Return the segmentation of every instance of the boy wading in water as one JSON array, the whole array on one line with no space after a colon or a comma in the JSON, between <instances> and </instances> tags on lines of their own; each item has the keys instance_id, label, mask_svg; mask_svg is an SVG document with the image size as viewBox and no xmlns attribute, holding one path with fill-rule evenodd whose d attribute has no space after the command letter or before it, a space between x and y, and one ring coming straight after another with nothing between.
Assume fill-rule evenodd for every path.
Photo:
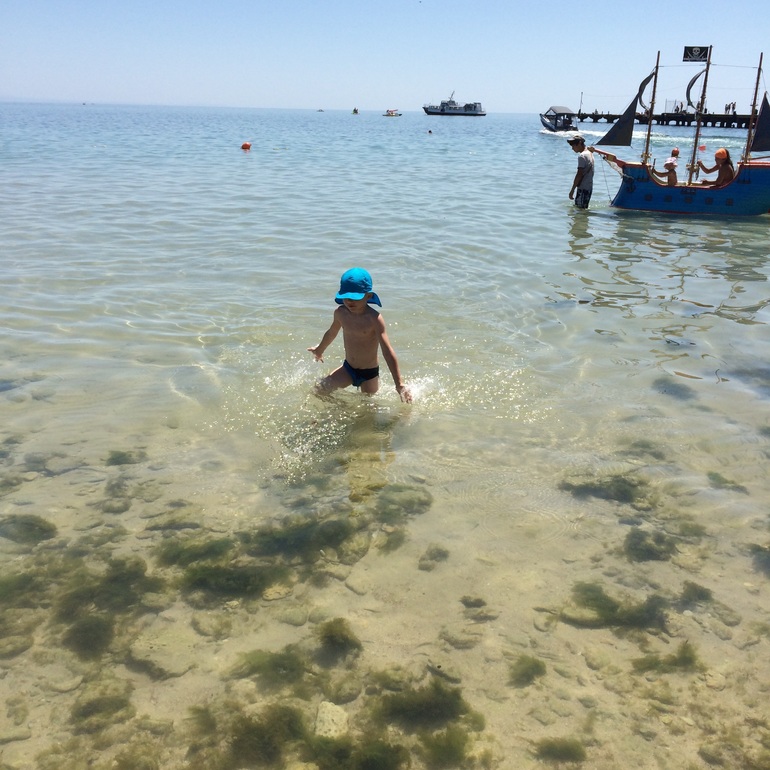
<instances>
[{"instance_id":1,"label":"boy wading in water","mask_svg":"<svg viewBox=\"0 0 770 770\"><path fill-rule=\"evenodd\" d=\"M393 378L396 390L403 402L411 403L412 397L401 376L397 357L388 338L382 316L369 303L381 306L380 298L372 290L372 280L370 274L362 268L352 268L343 274L335 300L340 306L334 311L332 323L317 346L308 348L317 361L323 361L324 352L342 330L346 358L342 365L322 380L317 387L320 394L352 385L359 387L364 394L375 394L379 387L379 372L378 347L381 351Z\"/></svg>"}]
</instances>

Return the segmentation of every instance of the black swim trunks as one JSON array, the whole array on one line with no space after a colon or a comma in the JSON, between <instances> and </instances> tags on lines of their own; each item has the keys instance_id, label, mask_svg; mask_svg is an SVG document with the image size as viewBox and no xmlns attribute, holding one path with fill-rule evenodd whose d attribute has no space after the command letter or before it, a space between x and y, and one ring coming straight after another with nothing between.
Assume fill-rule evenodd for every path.
<instances>
[{"instance_id":1,"label":"black swim trunks","mask_svg":"<svg viewBox=\"0 0 770 770\"><path fill-rule=\"evenodd\" d=\"M588 208L592 193L592 190L587 190L578 188L575 195L574 201L574 205L579 208L586 209Z\"/></svg>"},{"instance_id":2,"label":"black swim trunks","mask_svg":"<svg viewBox=\"0 0 770 770\"><path fill-rule=\"evenodd\" d=\"M359 387L363 382L379 377L379 366L373 368L363 369L357 369L352 367L346 359L343 363L343 367L350 376L355 387Z\"/></svg>"}]
</instances>

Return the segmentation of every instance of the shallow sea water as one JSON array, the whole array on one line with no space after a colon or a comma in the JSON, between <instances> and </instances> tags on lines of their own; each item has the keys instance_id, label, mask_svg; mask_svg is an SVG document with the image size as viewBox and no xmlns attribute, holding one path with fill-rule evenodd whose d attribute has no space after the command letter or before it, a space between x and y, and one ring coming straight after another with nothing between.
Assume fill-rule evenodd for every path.
<instances>
[{"instance_id":1,"label":"shallow sea water","mask_svg":"<svg viewBox=\"0 0 770 770\"><path fill-rule=\"evenodd\" d=\"M0 224L3 260L0 392L0 693L7 707L0 742L5 767L31 767L327 767L312 739L292 740L275 756L238 738L239 718L264 724L271 703L292 704L312 729L320 703L334 703L353 746L338 767L364 767L364 746L404 747L416 767L435 766L435 742L467 734L467 766L540 767L553 739L578 742L590 768L770 767L768 644L770 394L767 217L738 221L668 218L614 211L608 204L619 178L598 160L591 210L575 211L567 197L576 159L563 138L540 132L536 115L492 115L476 120L442 120L408 112L398 119L363 113L5 104L2 114ZM328 328L340 273L354 264L369 268L414 404L400 404L385 367L380 394L368 400L351 390L320 401L312 384L343 359L338 339L320 365L306 352ZM440 683L458 690L478 719L383 727L373 715L394 691ZM637 629L604 620L578 600L583 583L622 603L665 602L665 609ZM289 644L303 656L303 683L232 673L245 652L282 652ZM324 622L344 617L363 645L331 660L321 652ZM671 654L687 641L697 650L698 665L639 673L632 661ZM540 658L547 672L528 686L511 685L509 670L522 655ZM739 157L743 132L706 130L707 154L723 144ZM685 132L652 135L659 166L676 143L688 155ZM189 708L205 706L219 737L192 728ZM226 541L226 554L190 550ZM248 576L275 569L264 586ZM706 590L697 601L685 592L692 584ZM262 542L266 526L281 544Z\"/></svg>"}]
</instances>

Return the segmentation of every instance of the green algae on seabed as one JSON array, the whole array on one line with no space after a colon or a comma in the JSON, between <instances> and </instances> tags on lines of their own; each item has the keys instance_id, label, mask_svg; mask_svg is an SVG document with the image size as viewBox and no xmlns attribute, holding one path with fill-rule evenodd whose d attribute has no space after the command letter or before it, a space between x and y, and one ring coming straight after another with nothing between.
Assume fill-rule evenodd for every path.
<instances>
[{"instance_id":1,"label":"green algae on seabed","mask_svg":"<svg viewBox=\"0 0 770 770\"><path fill-rule=\"evenodd\" d=\"M733 732L723 729L710 740L699 747L698 752L699 757L709 766L729 768L733 770L770 770L770 750L765 750L770 739L764 738L761 742L764 748L756 752L747 751L744 747L742 737ZM763 727L767 724L763 721Z\"/></svg>"},{"instance_id":2,"label":"green algae on seabed","mask_svg":"<svg viewBox=\"0 0 770 770\"><path fill-rule=\"evenodd\" d=\"M424 514L431 507L433 500L431 493L423 487L419 487L402 484L390 484L379 492L375 505L375 515L378 521L387 524L399 524L409 516Z\"/></svg>"},{"instance_id":3,"label":"green algae on seabed","mask_svg":"<svg viewBox=\"0 0 770 770\"><path fill-rule=\"evenodd\" d=\"M146 742L137 743L139 745L132 746L118 753L110 766L110 770L161 770L162 766L159 759L160 751L157 747L151 745Z\"/></svg>"},{"instance_id":4,"label":"green algae on seabed","mask_svg":"<svg viewBox=\"0 0 770 770\"><path fill-rule=\"evenodd\" d=\"M161 590L165 583L159 578L146 576L146 563L138 557L115 558L108 563L106 571L101 575L83 568L77 569L67 576L67 583L56 601L55 617L60 620L69 621L91 613L94 607L100 611L124 612L140 608L143 594Z\"/></svg>"},{"instance_id":5,"label":"green algae on seabed","mask_svg":"<svg viewBox=\"0 0 770 770\"><path fill-rule=\"evenodd\" d=\"M111 450L104 465L110 466L134 464L138 464L144 462L148 459L145 450Z\"/></svg>"},{"instance_id":6,"label":"green algae on seabed","mask_svg":"<svg viewBox=\"0 0 770 770\"><path fill-rule=\"evenodd\" d=\"M767 576L770 576L770 543L764 545L754 544L749 544L748 549L752 557L755 569L763 573Z\"/></svg>"},{"instance_id":7,"label":"green algae on seabed","mask_svg":"<svg viewBox=\"0 0 770 770\"><path fill-rule=\"evenodd\" d=\"M545 675L546 671L546 666L540 659L533 656L522 654L511 665L509 671L509 684L516 687L521 688L531 685L537 678Z\"/></svg>"},{"instance_id":8,"label":"green algae on seabed","mask_svg":"<svg viewBox=\"0 0 770 770\"><path fill-rule=\"evenodd\" d=\"M461 767L467 758L467 752L470 738L467 732L457 725L449 725L444 730L421 735L419 739L422 746L421 753L427 767L431 770L437 770L441 768L450 768Z\"/></svg>"},{"instance_id":9,"label":"green algae on seabed","mask_svg":"<svg viewBox=\"0 0 770 770\"><path fill-rule=\"evenodd\" d=\"M638 439L629 443L627 449L621 451L620 454L626 456L644 459L649 458L659 461L667 461L667 456L666 452L653 442L645 439Z\"/></svg>"},{"instance_id":10,"label":"green algae on seabed","mask_svg":"<svg viewBox=\"0 0 770 770\"><path fill-rule=\"evenodd\" d=\"M376 718L382 722L395 723L407 731L415 731L421 729L439 729L469 713L470 709L465 701L459 688L450 687L439 679L434 679L425 686L383 696L375 711Z\"/></svg>"},{"instance_id":11,"label":"green algae on seabed","mask_svg":"<svg viewBox=\"0 0 770 770\"><path fill-rule=\"evenodd\" d=\"M233 767L264 766L280 766L287 747L293 745L307 737L307 732L301 712L297 709L279 704L272 704L263 709L258 716L238 715L229 728L229 756L234 763Z\"/></svg>"},{"instance_id":12,"label":"green algae on seabed","mask_svg":"<svg viewBox=\"0 0 770 770\"><path fill-rule=\"evenodd\" d=\"M315 630L320 643L322 653L334 659L338 659L346 656L351 653L362 650L363 646L360 640L355 634L347 621L342 618L335 618L324 622Z\"/></svg>"},{"instance_id":13,"label":"green algae on seabed","mask_svg":"<svg viewBox=\"0 0 770 770\"><path fill-rule=\"evenodd\" d=\"M624 541L623 550L628 559L635 562L654 561L668 561L677 551L676 539L660 531L650 532L634 526L628 533Z\"/></svg>"},{"instance_id":14,"label":"green algae on seabed","mask_svg":"<svg viewBox=\"0 0 770 770\"><path fill-rule=\"evenodd\" d=\"M482 731L485 725L483 716L469 709L458 688L451 688L441 679L432 679L429 685L418 687L412 686L413 676L405 670L396 668L386 672L370 672L370 687L358 692L364 701L348 715L354 720L348 735L334 738L315 735L304 726L317 706L317 697L328 700L328 677L319 675L312 665L304 672L307 691L302 695L293 692L295 706L286 704L286 690L279 691L282 702L268 705L255 715L252 704L239 705L231 695L190 710L189 725L192 739L187 754L187 770L236 770L248 766L279 769L297 761L322 770L407 770L416 761L429 770L463 767L490 768L494 762L489 751L470 757L468 751L472 733ZM267 660L269 669L283 660L280 653L266 656L260 652L242 657L235 673L248 675L264 670L263 665ZM302 659L302 652L288 646L283 652L293 653L291 665L296 667L291 678L301 675L298 664ZM353 672L357 659L345 662L345 671ZM375 694L376 686L391 689L388 695ZM279 709L294 709L293 713L284 711L285 721L281 721Z\"/></svg>"},{"instance_id":15,"label":"green algae on seabed","mask_svg":"<svg viewBox=\"0 0 770 770\"><path fill-rule=\"evenodd\" d=\"M24 483L24 479L21 474L13 471L0 474L0 496L11 493Z\"/></svg>"},{"instance_id":16,"label":"green algae on seabed","mask_svg":"<svg viewBox=\"0 0 770 770\"><path fill-rule=\"evenodd\" d=\"M661 394L670 396L675 399L684 401L689 400L693 400L697 397L695 390L686 384L675 380L663 377L658 377L653 384L656 391Z\"/></svg>"},{"instance_id":17,"label":"green algae on seabed","mask_svg":"<svg viewBox=\"0 0 770 770\"><path fill-rule=\"evenodd\" d=\"M188 591L200 591L215 596L244 597L253 597L261 595L269 586L286 581L289 575L289 570L283 566L246 564L223 564L192 564L186 569L182 580L183 588Z\"/></svg>"},{"instance_id":18,"label":"green algae on seabed","mask_svg":"<svg viewBox=\"0 0 770 770\"><path fill-rule=\"evenodd\" d=\"M475 596L465 595L461 597L460 601L466 609L479 609L484 607L488 604L483 598Z\"/></svg>"},{"instance_id":19,"label":"green algae on seabed","mask_svg":"<svg viewBox=\"0 0 770 770\"><path fill-rule=\"evenodd\" d=\"M749 492L746 487L726 478L720 473L711 471L707 475L712 488L739 492L748 496Z\"/></svg>"},{"instance_id":20,"label":"green algae on seabed","mask_svg":"<svg viewBox=\"0 0 770 770\"><path fill-rule=\"evenodd\" d=\"M686 639L680 644L675 652L665 656L653 654L632 660L632 666L635 672L642 673L653 671L661 673L668 673L680 671L701 671L704 667L698 659L695 647Z\"/></svg>"},{"instance_id":21,"label":"green algae on seabed","mask_svg":"<svg viewBox=\"0 0 770 770\"><path fill-rule=\"evenodd\" d=\"M296 752L308 735L302 711L292 706L274 703L263 707L259 713L240 710L232 700L228 700L216 713L212 705L190 708L188 721L194 739L187 752L187 760L184 766L188 770L236 770L247 767L258 767L279 768L284 766L285 755L290 751Z\"/></svg>"},{"instance_id":22,"label":"green algae on seabed","mask_svg":"<svg viewBox=\"0 0 770 770\"><path fill-rule=\"evenodd\" d=\"M0 638L0 659L8 659L16 657L30 648L34 642L34 637L30 634L4 634Z\"/></svg>"},{"instance_id":23,"label":"green algae on seabed","mask_svg":"<svg viewBox=\"0 0 770 770\"><path fill-rule=\"evenodd\" d=\"M282 704L269 704L256 714L241 712L229 701L223 714L215 715L210 706L191 708L191 721L196 740L188 750L188 770L237 770L244 767L282 768L290 759L299 758L321 770L404 770L409 766L409 753L405 747L382 739L381 734L363 732L357 740L349 736L335 738L316 736L306 727L306 718L298 708Z\"/></svg>"},{"instance_id":24,"label":"green algae on seabed","mask_svg":"<svg viewBox=\"0 0 770 770\"><path fill-rule=\"evenodd\" d=\"M62 640L65 647L71 650L82 660L94 659L100 657L109 647L115 637L115 624L113 618L103 615L88 615L75 621L65 633Z\"/></svg>"},{"instance_id":25,"label":"green algae on seabed","mask_svg":"<svg viewBox=\"0 0 770 770\"><path fill-rule=\"evenodd\" d=\"M264 687L272 689L296 683L303 678L309 666L304 656L292 646L287 646L280 652L275 653L262 650L256 650L241 654L239 661L232 669L231 674L234 678L244 678L256 676Z\"/></svg>"},{"instance_id":26,"label":"green algae on seabed","mask_svg":"<svg viewBox=\"0 0 770 770\"><path fill-rule=\"evenodd\" d=\"M406 531L402 528L389 528L387 531L383 530L385 535L384 540L376 542L377 548L384 554L392 553L397 550L406 542L407 538Z\"/></svg>"},{"instance_id":27,"label":"green algae on seabed","mask_svg":"<svg viewBox=\"0 0 770 770\"><path fill-rule=\"evenodd\" d=\"M38 609L22 608L7 608L0 611L0 648L5 652L0 656L9 658L8 651L19 646L23 638L32 639L35 630L45 622L46 613Z\"/></svg>"},{"instance_id":28,"label":"green algae on seabed","mask_svg":"<svg viewBox=\"0 0 770 770\"><path fill-rule=\"evenodd\" d=\"M652 507L650 496L649 484L644 478L633 478L627 475L615 474L602 478L596 478L583 481L572 481L564 480L558 485L559 489L570 492L574 497L581 499L591 497L630 505L638 510L647 510Z\"/></svg>"},{"instance_id":29,"label":"green algae on seabed","mask_svg":"<svg viewBox=\"0 0 770 770\"><path fill-rule=\"evenodd\" d=\"M99 732L112 725L126 722L135 715L135 710L131 704L130 697L133 688L130 683L116 679L108 679L90 681L80 692L71 709L71 719L76 733L92 733Z\"/></svg>"},{"instance_id":30,"label":"green algae on seabed","mask_svg":"<svg viewBox=\"0 0 770 770\"><path fill-rule=\"evenodd\" d=\"M694 539L702 538L707 532L706 527L698 523L688 520L683 520L678 523L679 535L684 538L696 538Z\"/></svg>"},{"instance_id":31,"label":"green algae on seabed","mask_svg":"<svg viewBox=\"0 0 770 770\"><path fill-rule=\"evenodd\" d=\"M411 766L409 753L405 747L399 744L394 744L382 739L375 738L354 749L349 766L350 770L400 770ZM323 766L319 763L320 770L325 770ZM331 766L328 770L338 770Z\"/></svg>"},{"instance_id":32,"label":"green algae on seabed","mask_svg":"<svg viewBox=\"0 0 770 770\"><path fill-rule=\"evenodd\" d=\"M225 556L234 546L233 540L226 538L208 539L193 537L194 538L182 539L170 538L161 542L156 551L158 563L163 566L179 566L186 567L196 562L215 560Z\"/></svg>"},{"instance_id":33,"label":"green algae on seabed","mask_svg":"<svg viewBox=\"0 0 770 770\"><path fill-rule=\"evenodd\" d=\"M685 608L701 603L705 603L713 600L713 591L691 581L684 581L683 588L678 601L679 605Z\"/></svg>"},{"instance_id":34,"label":"green algae on seabed","mask_svg":"<svg viewBox=\"0 0 770 770\"><path fill-rule=\"evenodd\" d=\"M425 571L432 571L441 562L445 561L449 558L450 552L445 548L436 544L430 544L423 555L420 558L418 562L418 569Z\"/></svg>"},{"instance_id":35,"label":"green algae on seabed","mask_svg":"<svg viewBox=\"0 0 770 770\"><path fill-rule=\"evenodd\" d=\"M407 689L411 677L407 671L401 666L394 666L387 669L371 671L367 674L371 684L375 687L394 692L399 692Z\"/></svg>"},{"instance_id":36,"label":"green algae on seabed","mask_svg":"<svg viewBox=\"0 0 770 770\"><path fill-rule=\"evenodd\" d=\"M92 558L94 554L99 553L102 546L111 546L121 542L128 536L128 532L121 524L113 522L103 522L100 526L79 537L76 541L67 544L66 558L72 562L78 559Z\"/></svg>"},{"instance_id":37,"label":"green algae on seabed","mask_svg":"<svg viewBox=\"0 0 770 770\"><path fill-rule=\"evenodd\" d=\"M57 532L56 526L39 516L32 514L12 514L0 518L0 536L20 544L33 545L52 538L56 536Z\"/></svg>"},{"instance_id":38,"label":"green algae on seabed","mask_svg":"<svg viewBox=\"0 0 770 770\"><path fill-rule=\"evenodd\" d=\"M42 576L31 572L20 573L0 576L0 609L19 608L34 608L47 601L45 594L47 586Z\"/></svg>"},{"instance_id":39,"label":"green algae on seabed","mask_svg":"<svg viewBox=\"0 0 770 770\"><path fill-rule=\"evenodd\" d=\"M251 532L239 532L238 536L248 554L255 556L282 556L289 559L300 557L305 560L316 560L321 550L331 548L337 548L356 531L357 527L349 520L331 519L322 520L308 520L292 521L283 526L266 526Z\"/></svg>"},{"instance_id":40,"label":"green algae on seabed","mask_svg":"<svg viewBox=\"0 0 770 770\"><path fill-rule=\"evenodd\" d=\"M580 763L586 760L586 753L585 748L582 742L575 738L546 738L537 742L535 746L535 756L542 761L558 763L566 762L573 763Z\"/></svg>"},{"instance_id":41,"label":"green algae on seabed","mask_svg":"<svg viewBox=\"0 0 770 770\"><path fill-rule=\"evenodd\" d=\"M653 594L643 601L638 603L630 601L624 603L609 596L598 583L578 582L573 588L573 600L578 607L588 610L588 614L573 612L564 608L559 614L559 619L573 626L585 628L646 629L650 628L666 630L667 622L665 610L668 606L668 601L660 595Z\"/></svg>"},{"instance_id":42,"label":"green algae on seabed","mask_svg":"<svg viewBox=\"0 0 770 770\"><path fill-rule=\"evenodd\" d=\"M201 706L195 705L188 708L189 715L187 720L194 734L198 736L209 737L214 735L218 729L218 722L209 704Z\"/></svg>"},{"instance_id":43,"label":"green algae on seabed","mask_svg":"<svg viewBox=\"0 0 770 770\"><path fill-rule=\"evenodd\" d=\"M303 753L303 758L311 760L319 770L401 770L410 766L409 753L402 745L390 743L378 737L365 737L358 746L350 737L333 738L315 737L309 741L308 749Z\"/></svg>"}]
</instances>

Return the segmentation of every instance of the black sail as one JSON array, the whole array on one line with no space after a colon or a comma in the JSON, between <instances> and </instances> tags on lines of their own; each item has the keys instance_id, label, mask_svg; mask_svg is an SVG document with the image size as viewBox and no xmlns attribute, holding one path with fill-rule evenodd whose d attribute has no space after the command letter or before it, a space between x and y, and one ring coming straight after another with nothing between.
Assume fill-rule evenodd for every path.
<instances>
[{"instance_id":1,"label":"black sail","mask_svg":"<svg viewBox=\"0 0 770 770\"><path fill-rule=\"evenodd\" d=\"M754 134L750 150L752 152L763 152L770 151L770 104L768 101L767 93L765 93L762 102L755 127Z\"/></svg>"},{"instance_id":2,"label":"black sail","mask_svg":"<svg viewBox=\"0 0 770 770\"><path fill-rule=\"evenodd\" d=\"M694 76L689 83L686 90L686 99L688 106L696 110L699 109L700 105L696 105L692 103L691 96L691 92L697 81L706 71L706 68Z\"/></svg>"},{"instance_id":3,"label":"black sail","mask_svg":"<svg viewBox=\"0 0 770 770\"><path fill-rule=\"evenodd\" d=\"M635 97L624 113L602 138L595 145L626 146L630 146L632 142L632 138L636 117L636 113L638 101L638 97Z\"/></svg>"},{"instance_id":4,"label":"black sail","mask_svg":"<svg viewBox=\"0 0 770 770\"><path fill-rule=\"evenodd\" d=\"M636 96L620 118L600 140L595 145L625 146L630 146L632 142L633 131L636 118L637 108L645 89L654 76L656 71L654 71L644 79L640 85Z\"/></svg>"}]
</instances>

